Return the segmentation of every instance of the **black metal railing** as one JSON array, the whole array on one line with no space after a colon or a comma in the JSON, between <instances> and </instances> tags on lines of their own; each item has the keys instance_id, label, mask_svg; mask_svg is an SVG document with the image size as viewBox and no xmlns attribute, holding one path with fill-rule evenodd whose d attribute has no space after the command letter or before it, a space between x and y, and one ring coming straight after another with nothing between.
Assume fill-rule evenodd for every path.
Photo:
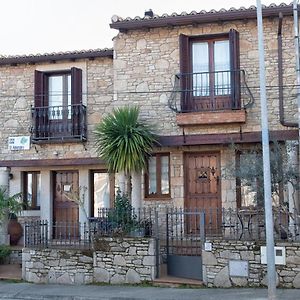
<instances>
[{"instance_id":1,"label":"black metal railing","mask_svg":"<svg viewBox=\"0 0 300 300\"><path fill-rule=\"evenodd\" d=\"M82 248L91 248L96 238L109 237L154 237L163 244L169 246L168 250L172 248L182 251L190 245L200 245L207 238L218 237L223 239L246 240L265 240L265 218L263 209L254 208L232 209L194 209L149 207L149 208L118 210L114 208L108 209L100 209L98 217L90 218L88 222L83 223L69 222L61 222L51 223L47 221L37 221L25 223L24 232L25 247L40 247L49 248L53 247ZM300 214L295 210L289 210L275 207L273 211L274 225L274 240L281 240L300 241Z\"/></svg>"},{"instance_id":2,"label":"black metal railing","mask_svg":"<svg viewBox=\"0 0 300 300\"><path fill-rule=\"evenodd\" d=\"M173 90L169 99L169 107L176 112L193 112L202 111L229 110L246 108L252 105L254 101L253 95L246 82L245 70L227 70L225 71L204 72L175 74Z\"/></svg>"},{"instance_id":3,"label":"black metal railing","mask_svg":"<svg viewBox=\"0 0 300 300\"><path fill-rule=\"evenodd\" d=\"M56 140L67 141L74 140L78 140L82 141L86 140L87 129L86 114L86 106L79 104L74 105L60 106L32 107L32 138L33 142L49 141Z\"/></svg>"},{"instance_id":4,"label":"black metal railing","mask_svg":"<svg viewBox=\"0 0 300 300\"><path fill-rule=\"evenodd\" d=\"M24 246L27 247L52 248L74 248L78 249L91 247L91 239L92 235L89 222L61 222L51 223L45 220L40 221L26 222L24 226Z\"/></svg>"}]
</instances>

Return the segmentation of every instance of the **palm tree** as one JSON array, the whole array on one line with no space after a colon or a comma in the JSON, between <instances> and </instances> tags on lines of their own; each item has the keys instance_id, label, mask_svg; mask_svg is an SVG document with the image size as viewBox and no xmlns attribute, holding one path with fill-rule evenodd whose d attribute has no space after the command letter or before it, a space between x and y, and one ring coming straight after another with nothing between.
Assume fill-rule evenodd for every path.
<instances>
[{"instance_id":1,"label":"palm tree","mask_svg":"<svg viewBox=\"0 0 300 300\"><path fill-rule=\"evenodd\" d=\"M112 113L106 116L97 126L95 131L97 151L99 156L106 161L109 172L120 173L124 173L128 183L130 180L130 176L140 176L140 172L146 167L148 157L150 156L153 149L153 145L157 142L156 136L150 128L150 126L139 119L139 108L135 106L131 107L128 106L120 108L114 109ZM130 194L130 189L126 190L123 186L123 192L126 192Z\"/></svg>"}]
</instances>

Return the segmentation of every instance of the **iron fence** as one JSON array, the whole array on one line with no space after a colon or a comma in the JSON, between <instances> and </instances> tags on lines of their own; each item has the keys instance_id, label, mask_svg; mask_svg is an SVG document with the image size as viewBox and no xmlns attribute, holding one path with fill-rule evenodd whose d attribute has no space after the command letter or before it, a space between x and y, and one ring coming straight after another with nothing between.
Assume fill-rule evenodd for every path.
<instances>
[{"instance_id":1,"label":"iron fence","mask_svg":"<svg viewBox=\"0 0 300 300\"><path fill-rule=\"evenodd\" d=\"M90 230L90 226L89 222L60 222L52 223L45 220L40 221L26 222L24 226L24 246L27 247L54 248L74 248L78 249L91 247L92 235Z\"/></svg>"},{"instance_id":2,"label":"iron fence","mask_svg":"<svg viewBox=\"0 0 300 300\"><path fill-rule=\"evenodd\" d=\"M98 237L154 237L163 244L171 243L176 246L180 241L184 241L183 245L194 242L201 244L205 238L219 237L223 239L250 240L265 240L265 223L264 210L251 208L237 209L208 209L204 210L194 209L147 207L149 208L118 210L113 208L99 210L98 217L90 218L86 223L64 222L51 223L47 221L37 221L25 223L25 235L24 240L25 247L55 247L88 248L92 247L93 241ZM300 241L300 215L296 210L288 211L281 208L275 208L273 212L274 222L274 236L275 240L281 240Z\"/></svg>"}]
</instances>

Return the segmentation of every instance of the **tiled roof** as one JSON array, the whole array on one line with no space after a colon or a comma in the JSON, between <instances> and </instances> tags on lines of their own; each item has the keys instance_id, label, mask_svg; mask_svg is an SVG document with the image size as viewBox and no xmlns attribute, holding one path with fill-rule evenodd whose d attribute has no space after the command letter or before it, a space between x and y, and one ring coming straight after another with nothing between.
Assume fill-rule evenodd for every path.
<instances>
[{"instance_id":1,"label":"tiled roof","mask_svg":"<svg viewBox=\"0 0 300 300\"><path fill-rule=\"evenodd\" d=\"M10 56L0 56L0 65L15 64L19 64L23 63L32 64L42 62L54 62L64 60L90 59L93 59L99 57L113 57L113 49L109 48L103 49L85 50L75 51L61 52L53 53L37 54Z\"/></svg>"},{"instance_id":2,"label":"tiled roof","mask_svg":"<svg viewBox=\"0 0 300 300\"><path fill-rule=\"evenodd\" d=\"M192 11L189 13L185 12L159 15L148 16L148 15L141 17L137 16L133 18L128 17L124 18L114 15L111 19L112 23L110 25L111 28L122 30L126 30L147 27L147 28L156 27L180 25L184 25L196 23L204 23L216 21L222 21L255 18L256 16L256 7L251 5L248 9L244 7L215 10L213 9L209 11L201 10L200 12ZM263 16L277 16L280 11L285 15L292 15L292 5L290 4L281 3L280 5L272 4L268 6L263 5Z\"/></svg>"}]
</instances>

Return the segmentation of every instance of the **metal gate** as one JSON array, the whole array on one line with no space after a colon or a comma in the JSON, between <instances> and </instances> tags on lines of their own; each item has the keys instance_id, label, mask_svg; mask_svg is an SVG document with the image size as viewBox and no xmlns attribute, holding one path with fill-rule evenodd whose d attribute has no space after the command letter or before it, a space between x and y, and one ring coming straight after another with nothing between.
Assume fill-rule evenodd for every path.
<instances>
[{"instance_id":1,"label":"metal gate","mask_svg":"<svg viewBox=\"0 0 300 300\"><path fill-rule=\"evenodd\" d=\"M202 246L205 236L205 213L198 211L173 210L166 213L166 239L167 261L167 274L171 276L201 280L202 280L202 259L201 255L202 251Z\"/></svg>"}]
</instances>

